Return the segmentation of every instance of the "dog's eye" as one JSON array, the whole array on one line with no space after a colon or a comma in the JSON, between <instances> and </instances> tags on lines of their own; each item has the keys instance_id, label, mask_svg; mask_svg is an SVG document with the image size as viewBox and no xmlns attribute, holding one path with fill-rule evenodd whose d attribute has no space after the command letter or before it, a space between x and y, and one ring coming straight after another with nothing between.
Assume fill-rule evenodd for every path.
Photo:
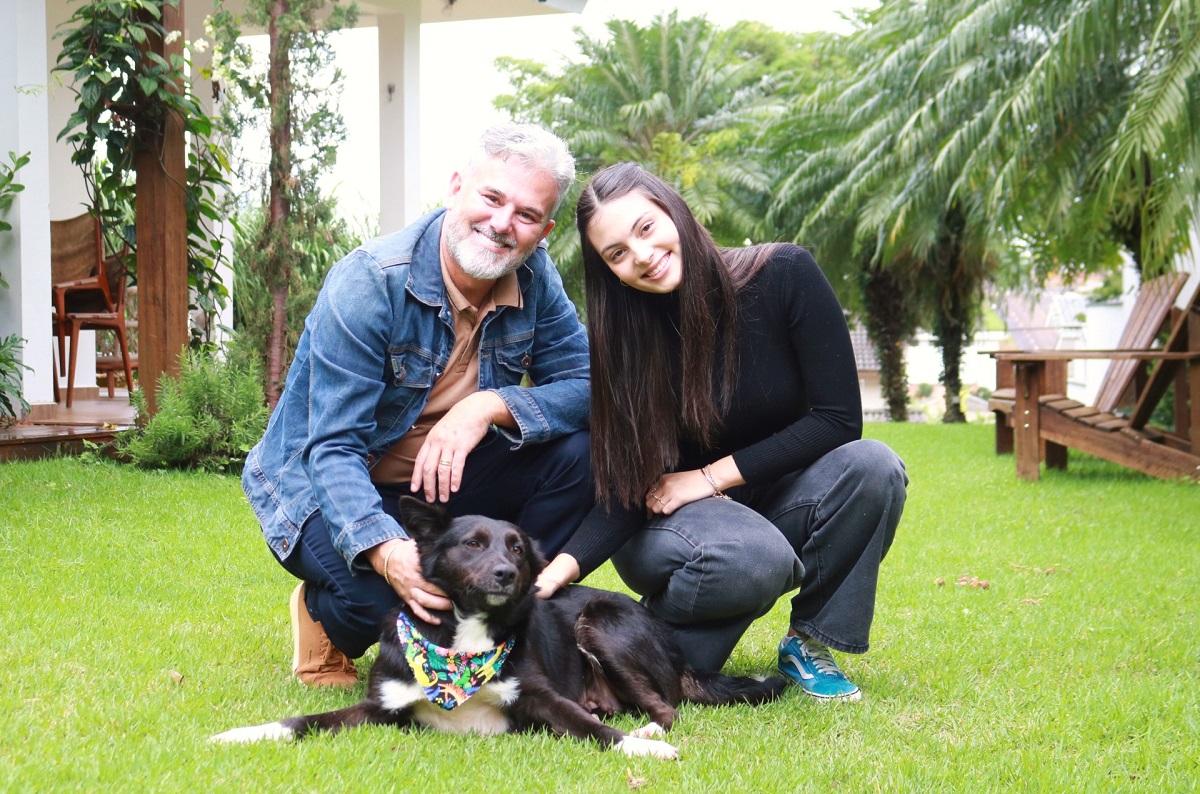
<instances>
[{"instance_id":1,"label":"dog's eye","mask_svg":"<svg viewBox=\"0 0 1200 794\"><path fill-rule=\"evenodd\" d=\"M472 539L464 542L464 545L472 549L478 549L482 547L482 544L477 540Z\"/></svg>"},{"instance_id":2,"label":"dog's eye","mask_svg":"<svg viewBox=\"0 0 1200 794\"><path fill-rule=\"evenodd\" d=\"M511 549L511 551L515 556L519 557L523 556L524 552L523 546L519 545L514 545Z\"/></svg>"}]
</instances>

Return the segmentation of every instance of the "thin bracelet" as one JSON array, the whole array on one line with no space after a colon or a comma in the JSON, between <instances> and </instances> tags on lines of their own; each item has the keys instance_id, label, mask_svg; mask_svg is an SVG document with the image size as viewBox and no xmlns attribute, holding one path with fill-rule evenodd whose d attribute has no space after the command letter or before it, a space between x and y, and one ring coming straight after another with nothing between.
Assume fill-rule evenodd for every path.
<instances>
[{"instance_id":1,"label":"thin bracelet","mask_svg":"<svg viewBox=\"0 0 1200 794\"><path fill-rule=\"evenodd\" d=\"M384 575L385 581L389 587L392 586L388 569L391 556L398 547L399 543L392 545L385 556L384 569Z\"/></svg>"},{"instance_id":2,"label":"thin bracelet","mask_svg":"<svg viewBox=\"0 0 1200 794\"><path fill-rule=\"evenodd\" d=\"M710 470L711 464L704 466L701 470L702 474L713 489L713 497L724 499L730 499L730 497L722 492L717 486Z\"/></svg>"}]
</instances>

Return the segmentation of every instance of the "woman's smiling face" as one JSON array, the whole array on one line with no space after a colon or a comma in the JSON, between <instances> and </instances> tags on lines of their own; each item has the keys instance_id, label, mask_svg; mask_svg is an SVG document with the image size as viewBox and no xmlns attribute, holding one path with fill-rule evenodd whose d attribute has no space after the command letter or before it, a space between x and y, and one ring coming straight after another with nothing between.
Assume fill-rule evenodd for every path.
<instances>
[{"instance_id":1,"label":"woman's smiling face","mask_svg":"<svg viewBox=\"0 0 1200 794\"><path fill-rule=\"evenodd\" d=\"M621 282L640 291L663 294L675 291L682 282L684 264L680 254L680 240L677 228L665 211L643 193L635 191L599 204L586 231L588 240L608 267Z\"/></svg>"}]
</instances>

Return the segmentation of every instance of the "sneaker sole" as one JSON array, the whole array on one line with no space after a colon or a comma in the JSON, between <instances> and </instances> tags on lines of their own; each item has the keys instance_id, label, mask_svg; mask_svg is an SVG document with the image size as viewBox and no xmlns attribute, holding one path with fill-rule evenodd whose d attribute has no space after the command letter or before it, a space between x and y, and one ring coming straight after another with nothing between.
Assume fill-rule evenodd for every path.
<instances>
[{"instance_id":1,"label":"sneaker sole","mask_svg":"<svg viewBox=\"0 0 1200 794\"><path fill-rule=\"evenodd\" d=\"M819 702L859 702L862 698L862 692L860 688L851 693L836 695L821 695L802 688L805 694Z\"/></svg>"}]
</instances>

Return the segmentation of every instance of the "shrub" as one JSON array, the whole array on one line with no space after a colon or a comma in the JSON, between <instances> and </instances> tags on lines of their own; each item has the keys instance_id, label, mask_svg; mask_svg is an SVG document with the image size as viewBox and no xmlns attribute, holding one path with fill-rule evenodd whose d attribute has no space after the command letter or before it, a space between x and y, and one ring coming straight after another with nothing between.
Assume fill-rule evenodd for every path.
<instances>
[{"instance_id":1,"label":"shrub","mask_svg":"<svg viewBox=\"0 0 1200 794\"><path fill-rule=\"evenodd\" d=\"M23 399L21 370L30 368L21 362L18 356L24 340L15 335L0 338L0 427L6 427L18 420L17 407L27 413L30 405ZM0 163L0 214L4 214L12 204L17 194L24 190L24 186L14 181L14 174L29 161L29 154L19 156L9 151L12 166ZM11 225L0 218L0 232L11 231ZM0 276L0 288L7 288L8 284Z\"/></svg>"},{"instance_id":2,"label":"shrub","mask_svg":"<svg viewBox=\"0 0 1200 794\"><path fill-rule=\"evenodd\" d=\"M23 399L21 369L31 369L18 359L18 353L24 340L14 334L0 339L0 427L6 427L16 422L19 418L17 411L18 405L23 413L29 411L29 404Z\"/></svg>"},{"instance_id":3,"label":"shrub","mask_svg":"<svg viewBox=\"0 0 1200 794\"><path fill-rule=\"evenodd\" d=\"M222 471L240 467L250 449L263 435L268 414L263 399L261 370L249 357L232 355L222 359L210 350L185 354L179 378L164 378L160 381L157 400L158 412L144 425L121 434L117 441L117 452L141 467L196 468L211 471ZM147 416L145 395L137 390L133 398L139 417Z\"/></svg>"}]
</instances>

